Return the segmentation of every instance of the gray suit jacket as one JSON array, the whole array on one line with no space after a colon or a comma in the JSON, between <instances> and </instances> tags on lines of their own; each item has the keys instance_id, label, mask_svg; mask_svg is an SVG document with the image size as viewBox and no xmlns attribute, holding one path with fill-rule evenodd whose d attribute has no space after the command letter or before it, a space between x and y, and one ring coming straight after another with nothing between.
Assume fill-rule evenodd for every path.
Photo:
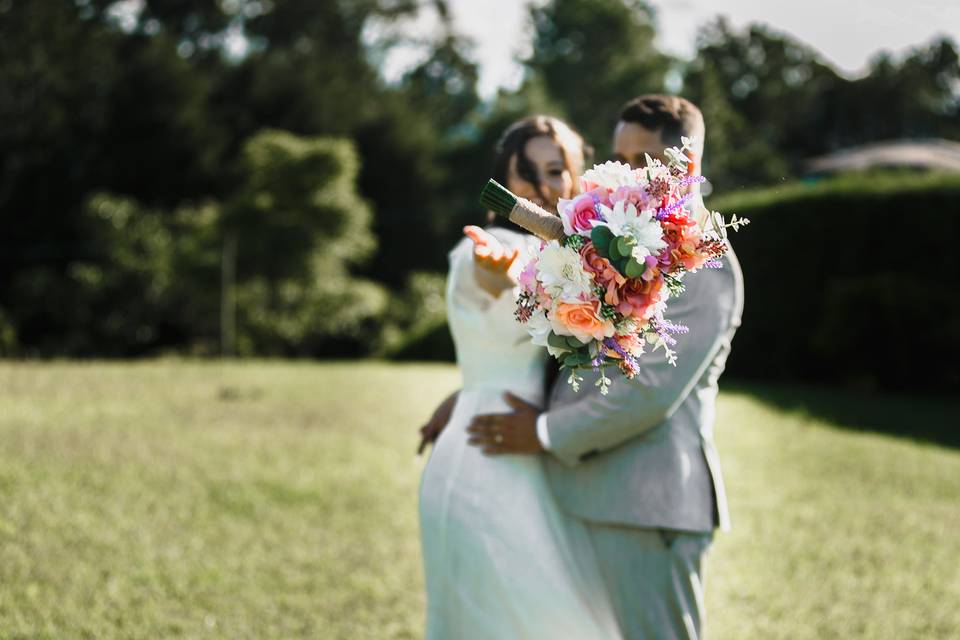
<instances>
[{"instance_id":1,"label":"gray suit jacket","mask_svg":"<svg viewBox=\"0 0 960 640\"><path fill-rule=\"evenodd\" d=\"M702 269L685 277L686 293L668 305L667 318L690 328L689 334L677 336L677 367L668 364L661 349L642 356L639 375L631 382L616 372L610 374L613 384L608 395L603 397L594 385L596 374L587 374L578 394L570 389L563 371L552 391L545 419L550 448L546 464L551 486L562 507L574 515L593 522L705 532L730 526L725 495L713 434L718 379L723 370L735 330L740 324L743 302L743 277L735 254L729 250L722 269Z\"/></svg>"}]
</instances>

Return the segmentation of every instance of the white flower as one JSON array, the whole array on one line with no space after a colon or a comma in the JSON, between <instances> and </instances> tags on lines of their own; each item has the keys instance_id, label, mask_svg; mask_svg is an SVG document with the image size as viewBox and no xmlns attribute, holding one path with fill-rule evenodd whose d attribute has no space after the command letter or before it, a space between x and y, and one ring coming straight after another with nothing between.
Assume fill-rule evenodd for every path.
<instances>
[{"instance_id":1,"label":"white flower","mask_svg":"<svg viewBox=\"0 0 960 640\"><path fill-rule=\"evenodd\" d=\"M663 229L654 217L652 209L638 212L634 204L624 201L616 202L613 209L603 206L601 208L605 221L594 221L594 226L607 226L615 236L631 238L635 243L632 250L632 255L638 262L642 262L647 256L655 254L668 245L663 239Z\"/></svg>"},{"instance_id":2,"label":"white flower","mask_svg":"<svg viewBox=\"0 0 960 640\"><path fill-rule=\"evenodd\" d=\"M618 326L616 333L618 335L626 335L636 333L641 328L638 322L633 317L625 317Z\"/></svg>"},{"instance_id":3,"label":"white flower","mask_svg":"<svg viewBox=\"0 0 960 640\"><path fill-rule=\"evenodd\" d=\"M582 179L595 184L606 189L613 190L625 186L632 186L638 183L637 175L629 165L616 161L609 161L603 164L597 165L583 174Z\"/></svg>"},{"instance_id":4,"label":"white flower","mask_svg":"<svg viewBox=\"0 0 960 640\"><path fill-rule=\"evenodd\" d=\"M535 345L545 347L550 355L554 357L558 357L570 351L558 348L553 346L548 343L548 339L552 329L551 323L544 312L536 312L525 324L527 330L531 336L531 342Z\"/></svg>"},{"instance_id":5,"label":"white flower","mask_svg":"<svg viewBox=\"0 0 960 640\"><path fill-rule=\"evenodd\" d=\"M537 271L537 278L551 297L555 299L567 301L579 301L583 295L589 295L592 290L592 276L583 269L580 254L572 249L562 246L555 240L550 242L541 250Z\"/></svg>"},{"instance_id":6,"label":"white flower","mask_svg":"<svg viewBox=\"0 0 960 640\"><path fill-rule=\"evenodd\" d=\"M662 321L667 310L669 297L669 292L664 286L659 299L655 304L653 308L653 313L651 317Z\"/></svg>"},{"instance_id":7,"label":"white flower","mask_svg":"<svg viewBox=\"0 0 960 640\"><path fill-rule=\"evenodd\" d=\"M668 159L668 164L675 166L687 166L690 162L690 158L680 149L676 147L672 147L664 150L664 154Z\"/></svg>"}]
</instances>

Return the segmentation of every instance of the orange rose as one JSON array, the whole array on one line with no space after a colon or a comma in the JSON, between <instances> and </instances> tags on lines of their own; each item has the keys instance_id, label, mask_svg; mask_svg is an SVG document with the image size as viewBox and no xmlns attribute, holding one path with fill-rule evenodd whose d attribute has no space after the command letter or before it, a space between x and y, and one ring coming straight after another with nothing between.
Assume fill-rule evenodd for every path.
<instances>
[{"instance_id":1,"label":"orange rose","mask_svg":"<svg viewBox=\"0 0 960 640\"><path fill-rule=\"evenodd\" d=\"M593 339L601 340L615 334L614 323L599 316L600 301L576 303L560 302L551 317L552 328L557 335L571 335L583 342L587 342Z\"/></svg>"}]
</instances>

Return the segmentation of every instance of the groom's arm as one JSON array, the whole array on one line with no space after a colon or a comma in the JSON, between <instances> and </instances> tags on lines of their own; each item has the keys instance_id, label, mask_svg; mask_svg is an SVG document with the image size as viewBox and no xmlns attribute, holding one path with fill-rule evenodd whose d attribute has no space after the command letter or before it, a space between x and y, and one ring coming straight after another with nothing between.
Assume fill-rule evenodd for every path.
<instances>
[{"instance_id":1,"label":"groom's arm","mask_svg":"<svg viewBox=\"0 0 960 640\"><path fill-rule=\"evenodd\" d=\"M632 382L614 372L611 376L614 380L608 395L604 396L594 389L583 389L581 398L576 402L540 415L537 429L542 443L549 452L568 465L577 465L586 457L615 447L661 424L678 409L725 344L729 344L734 329L739 322L739 305L736 275L725 270L703 271L689 276L688 291L669 306L667 315L675 322L689 326L689 334L678 336L677 366L669 365L661 349L641 356L639 374Z\"/></svg>"}]
</instances>

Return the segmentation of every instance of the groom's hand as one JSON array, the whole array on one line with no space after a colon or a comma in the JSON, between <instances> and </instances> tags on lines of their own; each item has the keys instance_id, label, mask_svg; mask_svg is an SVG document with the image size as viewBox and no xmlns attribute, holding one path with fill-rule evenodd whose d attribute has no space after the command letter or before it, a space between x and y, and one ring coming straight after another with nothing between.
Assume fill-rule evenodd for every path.
<instances>
[{"instance_id":1,"label":"groom's hand","mask_svg":"<svg viewBox=\"0 0 960 640\"><path fill-rule=\"evenodd\" d=\"M421 440L417 452L417 456L421 455L427 446L435 442L450 420L459 392L459 390L450 395L435 411L427 423L420 428Z\"/></svg>"},{"instance_id":2,"label":"groom's hand","mask_svg":"<svg viewBox=\"0 0 960 640\"><path fill-rule=\"evenodd\" d=\"M544 450L537 436L536 429L536 422L540 412L539 408L507 392L504 399L515 410L511 413L478 415L474 417L467 430L470 437L469 444L482 448L485 455L514 454L533 454Z\"/></svg>"}]
</instances>

